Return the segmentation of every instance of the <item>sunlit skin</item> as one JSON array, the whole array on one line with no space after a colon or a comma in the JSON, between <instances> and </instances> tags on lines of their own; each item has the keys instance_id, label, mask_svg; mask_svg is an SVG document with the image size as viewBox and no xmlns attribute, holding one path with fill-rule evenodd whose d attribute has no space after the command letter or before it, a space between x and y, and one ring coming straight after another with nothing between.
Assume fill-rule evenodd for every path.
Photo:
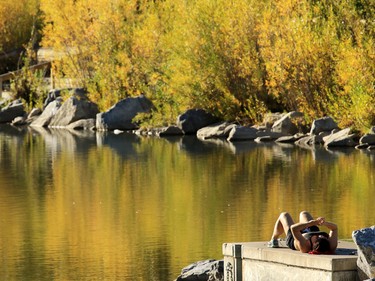
<instances>
[{"instance_id":1,"label":"sunlit skin","mask_svg":"<svg viewBox=\"0 0 375 281\"><path fill-rule=\"evenodd\" d=\"M294 238L294 245L295 249L300 251L303 253L307 253L311 251L319 238L327 239L329 243L330 247L329 252L332 253L336 250L338 242L338 228L336 224L331 222L326 221L324 217L320 217L313 219L312 215L306 211L302 211L299 216L299 222L297 223L294 222L290 214L285 212L281 213L275 224L274 230L271 239L278 239L283 233L287 234L290 229ZM320 234L314 235L310 238L308 233L302 233L303 230L313 226L325 226L330 230L327 238Z\"/></svg>"}]
</instances>

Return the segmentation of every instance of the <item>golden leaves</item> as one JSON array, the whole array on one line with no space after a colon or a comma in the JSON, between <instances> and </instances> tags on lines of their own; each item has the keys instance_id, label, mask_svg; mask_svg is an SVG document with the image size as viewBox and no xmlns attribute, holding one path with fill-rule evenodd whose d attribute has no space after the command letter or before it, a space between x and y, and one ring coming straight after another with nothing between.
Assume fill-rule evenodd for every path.
<instances>
[{"instance_id":1,"label":"golden leaves","mask_svg":"<svg viewBox=\"0 0 375 281\"><path fill-rule=\"evenodd\" d=\"M86 0L42 0L42 8L45 13L44 44L63 49L74 45L79 52L68 57L62 65L64 74L78 76L95 93L96 102L108 105L120 98L141 93L148 95L159 106L162 116L166 100L176 108L172 116L180 109L190 106L207 108L227 119L253 116L257 108L249 108L249 104L275 109L274 100L280 101L283 107L277 110L302 110L311 117L337 113L337 108L342 108L348 99L337 100L336 97L350 96L359 89L366 95L373 94L373 86L369 81L374 81L374 43L369 30L370 22L364 15L373 13L372 7L363 6L361 12L352 0L348 0L342 7L331 1L268 1L240 0L236 1L212 0L189 1L181 0L150 1L98 0L94 2Z\"/></svg>"},{"instance_id":2,"label":"golden leaves","mask_svg":"<svg viewBox=\"0 0 375 281\"><path fill-rule=\"evenodd\" d=\"M12 51L23 46L23 45L27 43L31 36L32 29L36 20L38 11L38 0L29 0L10 1L0 0L0 50L7 52Z\"/></svg>"}]
</instances>

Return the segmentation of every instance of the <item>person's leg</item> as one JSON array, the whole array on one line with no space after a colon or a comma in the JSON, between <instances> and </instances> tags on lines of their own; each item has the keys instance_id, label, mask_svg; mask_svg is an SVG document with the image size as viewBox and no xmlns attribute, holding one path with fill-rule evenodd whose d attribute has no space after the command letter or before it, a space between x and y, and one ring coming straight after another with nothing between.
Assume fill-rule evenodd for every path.
<instances>
[{"instance_id":1,"label":"person's leg","mask_svg":"<svg viewBox=\"0 0 375 281\"><path fill-rule=\"evenodd\" d=\"M308 212L307 211L303 211L301 212L300 213L299 218L299 222L309 222L310 220L314 220L313 219L312 215Z\"/></svg>"},{"instance_id":2,"label":"person's leg","mask_svg":"<svg viewBox=\"0 0 375 281\"><path fill-rule=\"evenodd\" d=\"M279 238L279 236L283 234L283 233L287 234L288 230L289 230L290 226L294 224L294 222L292 218L289 213L285 212L284 212L280 214L275 224L273 233L271 239L271 240L275 240Z\"/></svg>"},{"instance_id":3,"label":"person's leg","mask_svg":"<svg viewBox=\"0 0 375 281\"><path fill-rule=\"evenodd\" d=\"M268 247L274 248L278 248L279 246L278 237L284 233L287 235L290 228L290 226L294 224L294 222L292 218L289 213L285 212L284 212L279 215L279 216L275 224L273 233L271 239L268 243Z\"/></svg>"},{"instance_id":4,"label":"person's leg","mask_svg":"<svg viewBox=\"0 0 375 281\"><path fill-rule=\"evenodd\" d=\"M309 222L309 221L314 219L310 213L306 211L302 211L300 214L299 218L300 222ZM320 230L319 227L315 226L310 226L312 227L307 228L301 232L305 232L318 231Z\"/></svg>"}]
</instances>

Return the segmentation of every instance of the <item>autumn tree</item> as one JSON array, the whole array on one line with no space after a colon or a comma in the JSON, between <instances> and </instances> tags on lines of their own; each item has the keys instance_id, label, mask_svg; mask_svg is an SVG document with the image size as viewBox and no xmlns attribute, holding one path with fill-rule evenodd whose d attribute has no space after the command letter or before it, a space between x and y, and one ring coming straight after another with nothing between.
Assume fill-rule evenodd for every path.
<instances>
[{"instance_id":1,"label":"autumn tree","mask_svg":"<svg viewBox=\"0 0 375 281\"><path fill-rule=\"evenodd\" d=\"M39 0L26 0L12 1L0 0L0 72L12 71L16 69L19 58L21 52L29 42L31 39L34 46L38 41L38 33L36 29L41 28L41 24L39 16Z\"/></svg>"},{"instance_id":2,"label":"autumn tree","mask_svg":"<svg viewBox=\"0 0 375 281\"><path fill-rule=\"evenodd\" d=\"M148 96L157 107L150 115L141 117L149 124L162 125L173 123L177 115L188 108L200 107L228 120L245 120L249 123L259 122L266 111L298 110L304 112L308 120L330 114L344 126L350 125L362 130L374 123L374 3L368 0L350 0L337 2L332 0L313 1L281 0L271 1L239 0L235 1L213 0L170 0L158 1L136 0L98 0L94 2L87 0L41 0L45 26L43 44L65 55L54 62L54 68L60 76L74 78L89 91L91 99L99 104L103 111L122 98L142 94Z\"/></svg>"},{"instance_id":3,"label":"autumn tree","mask_svg":"<svg viewBox=\"0 0 375 281\"><path fill-rule=\"evenodd\" d=\"M267 72L267 90L282 102L287 110L299 110L305 113L310 119L327 115L331 115L340 122L342 126L354 125L355 119L362 119L368 126L375 121L369 110L374 97L373 86L374 77L373 38L366 19L374 10L369 2L360 6L358 1L342 1L338 3L330 0L322 1L301 1L290 0L274 2L266 8L263 14L263 21L259 26L260 32L261 54L265 61Z\"/></svg>"}]
</instances>

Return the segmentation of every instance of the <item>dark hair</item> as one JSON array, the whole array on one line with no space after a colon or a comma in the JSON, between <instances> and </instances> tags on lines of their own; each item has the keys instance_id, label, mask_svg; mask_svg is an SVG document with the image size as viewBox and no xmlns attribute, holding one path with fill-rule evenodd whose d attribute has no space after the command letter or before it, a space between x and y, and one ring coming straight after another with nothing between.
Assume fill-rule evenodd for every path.
<instances>
[{"instance_id":1,"label":"dark hair","mask_svg":"<svg viewBox=\"0 0 375 281\"><path fill-rule=\"evenodd\" d=\"M320 253L329 253L330 251L330 244L327 238L323 237L319 237L313 245L313 250Z\"/></svg>"}]
</instances>

